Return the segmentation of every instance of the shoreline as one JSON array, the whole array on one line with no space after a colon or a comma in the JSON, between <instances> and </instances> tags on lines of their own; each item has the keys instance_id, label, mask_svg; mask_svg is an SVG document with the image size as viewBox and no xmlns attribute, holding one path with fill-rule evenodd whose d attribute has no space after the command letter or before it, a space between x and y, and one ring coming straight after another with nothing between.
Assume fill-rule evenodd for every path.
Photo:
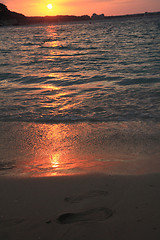
<instances>
[{"instance_id":1,"label":"shoreline","mask_svg":"<svg viewBox=\"0 0 160 240\"><path fill-rule=\"evenodd\" d=\"M1 191L0 202L1 209L0 216L0 239L7 240L34 239L42 239L46 240L53 239L65 240L69 239L74 240L89 239L96 240L112 239L121 240L151 239L158 240L160 237L160 230L159 226L160 214L160 209L159 205L160 199L160 174L156 174L133 176L125 176L98 174L85 174L87 175L52 177L28 178L7 178L0 177L0 193Z\"/></svg>"},{"instance_id":2,"label":"shoreline","mask_svg":"<svg viewBox=\"0 0 160 240\"><path fill-rule=\"evenodd\" d=\"M0 129L1 134L0 143L0 174L17 176L17 175L40 176L72 175L85 173L90 174L97 172L106 174L117 175L138 175L150 173L160 172L159 157L159 125L136 122L110 123L101 123L53 124L20 123L18 122L4 123L0 122Z\"/></svg>"}]
</instances>

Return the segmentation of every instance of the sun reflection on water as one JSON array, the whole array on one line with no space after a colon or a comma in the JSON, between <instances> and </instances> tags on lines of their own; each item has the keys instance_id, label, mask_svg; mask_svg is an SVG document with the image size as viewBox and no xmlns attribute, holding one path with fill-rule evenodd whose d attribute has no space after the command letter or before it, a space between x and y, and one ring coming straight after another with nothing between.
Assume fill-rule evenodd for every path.
<instances>
[{"instance_id":1,"label":"sun reflection on water","mask_svg":"<svg viewBox=\"0 0 160 240\"><path fill-rule=\"evenodd\" d=\"M50 157L50 160L52 168L56 168L57 169L59 167L60 163L60 158L61 154L59 153L54 153L56 154L52 154Z\"/></svg>"},{"instance_id":2,"label":"sun reflection on water","mask_svg":"<svg viewBox=\"0 0 160 240\"><path fill-rule=\"evenodd\" d=\"M46 37L47 37L44 43L46 47L49 47L51 51L55 48L61 45L60 44L59 38L57 33L57 29L56 26L49 26L47 27L46 28Z\"/></svg>"}]
</instances>

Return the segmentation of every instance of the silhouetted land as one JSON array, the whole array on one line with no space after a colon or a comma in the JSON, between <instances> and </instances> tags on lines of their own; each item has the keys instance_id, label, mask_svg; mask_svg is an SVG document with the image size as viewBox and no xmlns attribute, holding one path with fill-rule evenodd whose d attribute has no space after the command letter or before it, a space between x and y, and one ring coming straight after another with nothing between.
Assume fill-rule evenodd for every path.
<instances>
[{"instance_id":1,"label":"silhouetted land","mask_svg":"<svg viewBox=\"0 0 160 240\"><path fill-rule=\"evenodd\" d=\"M22 14L10 11L11 10L8 10L7 6L1 3L0 4L0 26L22 25L37 24L45 24L52 23L67 22L86 21L106 20L108 19L119 18L125 18L140 17L151 16L159 15L160 17L160 12L149 12L137 14L124 15L114 16L104 16L104 14L98 15L94 13L91 17L87 15L80 16L68 15L47 16L43 17L28 17Z\"/></svg>"}]
</instances>

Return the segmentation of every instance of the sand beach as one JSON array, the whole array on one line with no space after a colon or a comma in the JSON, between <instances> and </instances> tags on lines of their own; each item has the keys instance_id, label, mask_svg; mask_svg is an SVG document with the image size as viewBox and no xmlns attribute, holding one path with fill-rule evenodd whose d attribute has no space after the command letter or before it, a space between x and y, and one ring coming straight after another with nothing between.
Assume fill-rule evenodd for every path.
<instances>
[{"instance_id":1,"label":"sand beach","mask_svg":"<svg viewBox=\"0 0 160 240\"><path fill-rule=\"evenodd\" d=\"M88 174L84 175L36 178L6 178L4 177L0 179L0 239L3 240L33 240L37 239L46 240L54 239L59 240L79 240L83 239L90 240L102 240L106 239L115 240L128 239L132 240L143 239L151 239L158 240L160 237L160 209L159 205L160 199L160 175L156 174L136 176L112 176L101 174Z\"/></svg>"}]
</instances>

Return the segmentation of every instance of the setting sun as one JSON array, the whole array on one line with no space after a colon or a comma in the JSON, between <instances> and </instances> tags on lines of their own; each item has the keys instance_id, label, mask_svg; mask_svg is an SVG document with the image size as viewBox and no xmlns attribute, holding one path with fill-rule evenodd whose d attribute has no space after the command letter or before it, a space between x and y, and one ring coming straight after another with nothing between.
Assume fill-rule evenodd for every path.
<instances>
[{"instance_id":1,"label":"setting sun","mask_svg":"<svg viewBox=\"0 0 160 240\"><path fill-rule=\"evenodd\" d=\"M53 5L52 4L48 4L47 7L48 9L52 9L53 7Z\"/></svg>"},{"instance_id":2,"label":"setting sun","mask_svg":"<svg viewBox=\"0 0 160 240\"><path fill-rule=\"evenodd\" d=\"M84 0L78 1L80 0L22 0L24 1L18 0L1 0L0 2L7 4L8 9L15 12L24 14L26 16L38 16L69 15L74 15L78 16L87 15L92 16L93 13L99 14L103 14L106 16L129 14L148 12L156 12L160 9L159 0L154 0L150 1L142 0L137 1L131 0L125 1L127 0L87 0L89 1Z\"/></svg>"}]
</instances>

